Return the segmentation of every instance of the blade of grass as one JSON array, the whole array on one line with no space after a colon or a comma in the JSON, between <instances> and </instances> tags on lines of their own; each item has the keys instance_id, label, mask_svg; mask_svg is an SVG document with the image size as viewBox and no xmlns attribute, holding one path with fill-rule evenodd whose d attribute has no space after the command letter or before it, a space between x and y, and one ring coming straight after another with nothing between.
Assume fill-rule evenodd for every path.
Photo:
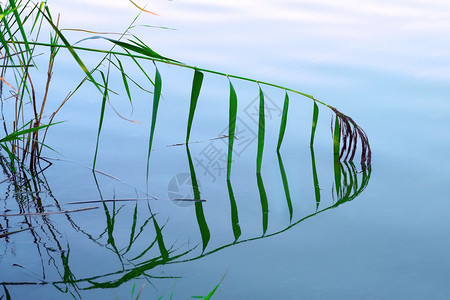
<instances>
[{"instance_id":1,"label":"blade of grass","mask_svg":"<svg viewBox=\"0 0 450 300\"><path fill-rule=\"evenodd\" d=\"M286 91L284 103L283 108L282 117L280 125L279 137L277 147L277 152L279 152L284 136L287 123L287 118L289 103L289 97L287 91Z\"/></svg>"},{"instance_id":2,"label":"blade of grass","mask_svg":"<svg viewBox=\"0 0 450 300\"><path fill-rule=\"evenodd\" d=\"M44 7L45 3L44 1L40 3L38 11L34 21L33 25L31 29L31 32L33 32L35 27L40 19L40 17L39 19L41 13L40 10L42 10Z\"/></svg>"},{"instance_id":3,"label":"blade of grass","mask_svg":"<svg viewBox=\"0 0 450 300\"><path fill-rule=\"evenodd\" d=\"M227 185L230 202L231 210L231 220L233 232L235 240L235 242L238 240L241 235L241 229L239 223L238 209L237 206L234 194L230 180L227 180Z\"/></svg>"},{"instance_id":4,"label":"blade of grass","mask_svg":"<svg viewBox=\"0 0 450 300\"><path fill-rule=\"evenodd\" d=\"M117 256L123 267L123 261L119 251L116 245L114 235L115 219L116 213L115 206L115 202L113 202L112 215L111 215L107 206L104 202L103 206L105 213L107 225L107 234L108 236L107 243L110 244L113 249L113 251Z\"/></svg>"},{"instance_id":5,"label":"blade of grass","mask_svg":"<svg viewBox=\"0 0 450 300\"><path fill-rule=\"evenodd\" d=\"M228 148L227 171L227 180L230 180L231 171L232 157L233 145L235 136L235 132L237 112L237 98L235 90L230 80L229 82L230 86L229 109L229 121L228 128L229 126L228 144Z\"/></svg>"},{"instance_id":6,"label":"blade of grass","mask_svg":"<svg viewBox=\"0 0 450 300\"><path fill-rule=\"evenodd\" d=\"M123 254L123 255L127 253L130 249L133 243L134 239L135 232L137 220L137 214L138 210L137 206L138 206L136 201L133 217L133 220L130 237L129 244L127 248Z\"/></svg>"},{"instance_id":7,"label":"blade of grass","mask_svg":"<svg viewBox=\"0 0 450 300\"><path fill-rule=\"evenodd\" d=\"M3 11L1 7L0 8L0 21L6 16L13 12L13 11L17 10L17 7L10 9L6 11Z\"/></svg>"},{"instance_id":8,"label":"blade of grass","mask_svg":"<svg viewBox=\"0 0 450 300\"><path fill-rule=\"evenodd\" d=\"M155 128L156 124L157 114L161 93L162 83L161 76L157 67L155 63L155 79L153 103L152 116L150 132L149 139L149 145L147 161L147 181L148 183L149 173L150 157L152 146Z\"/></svg>"},{"instance_id":9,"label":"blade of grass","mask_svg":"<svg viewBox=\"0 0 450 300\"><path fill-rule=\"evenodd\" d=\"M321 198L319 182L317 172L315 160L314 149L313 147L310 147L311 159L312 165L313 181L315 194L316 206L316 211L318 210L320 203L320 198Z\"/></svg>"},{"instance_id":10,"label":"blade of grass","mask_svg":"<svg viewBox=\"0 0 450 300\"><path fill-rule=\"evenodd\" d=\"M153 223L155 228L157 240L161 256L163 260L163 261L167 261L169 258L169 253L164 243L163 237L161 229L158 224L155 217L154 219L153 217Z\"/></svg>"},{"instance_id":11,"label":"blade of grass","mask_svg":"<svg viewBox=\"0 0 450 300\"><path fill-rule=\"evenodd\" d=\"M36 127L32 127L27 129L22 130L18 130L11 133L1 139L0 138L0 143L5 142L7 142L19 139L24 135L30 133L49 127L54 125L62 123L63 122L56 122L58 123L47 124L49 125L44 125Z\"/></svg>"},{"instance_id":12,"label":"blade of grass","mask_svg":"<svg viewBox=\"0 0 450 300\"><path fill-rule=\"evenodd\" d=\"M146 45L145 44L141 45L136 42L132 40L128 40L134 43L134 45L126 42L121 41L108 38L103 38L121 47L143 55L152 58L160 59L166 61L172 61L176 62L178 61L163 56L157 53Z\"/></svg>"},{"instance_id":13,"label":"blade of grass","mask_svg":"<svg viewBox=\"0 0 450 300\"><path fill-rule=\"evenodd\" d=\"M263 236L265 235L268 227L268 211L269 213L267 195L265 190L262 178L261 173L256 173L257 179L257 183L260 196L261 205L262 211L262 220Z\"/></svg>"},{"instance_id":14,"label":"blade of grass","mask_svg":"<svg viewBox=\"0 0 450 300\"><path fill-rule=\"evenodd\" d=\"M287 176L286 173L282 160L281 156L279 152L277 152L278 161L283 184L283 186L285 194L289 212L290 216L290 222L292 221L293 213L293 207L291 198L290 193Z\"/></svg>"},{"instance_id":15,"label":"blade of grass","mask_svg":"<svg viewBox=\"0 0 450 300\"><path fill-rule=\"evenodd\" d=\"M340 153L340 130L339 119L336 115L334 127L333 142L334 167L335 183L336 192L338 199L340 194L341 188L341 168L342 168L341 164L339 160Z\"/></svg>"},{"instance_id":16,"label":"blade of grass","mask_svg":"<svg viewBox=\"0 0 450 300\"><path fill-rule=\"evenodd\" d=\"M24 43L25 43L25 47L28 53L31 53L31 50L29 46L30 46L28 42L27 36L23 27L22 21L20 16L18 12L17 13L16 1L14 0L9 0L10 5L12 9L13 13L15 17L15 21L16 21L23 39Z\"/></svg>"},{"instance_id":17,"label":"blade of grass","mask_svg":"<svg viewBox=\"0 0 450 300\"><path fill-rule=\"evenodd\" d=\"M133 109L133 106L131 94L128 83L126 74L123 68L123 66L120 60L119 60L116 55L116 58L119 65L120 71L122 76L123 84L125 88L129 101Z\"/></svg>"},{"instance_id":18,"label":"blade of grass","mask_svg":"<svg viewBox=\"0 0 450 300\"><path fill-rule=\"evenodd\" d=\"M314 102L314 106L313 115L312 126L311 133L310 146L312 147L314 143L314 141L316 129L318 119L319 111L318 107L315 101Z\"/></svg>"},{"instance_id":19,"label":"blade of grass","mask_svg":"<svg viewBox=\"0 0 450 300\"><path fill-rule=\"evenodd\" d=\"M203 251L205 251L210 239L210 231L204 214L203 207L203 203L198 200L195 204L195 209L197 221L202 239ZM186 151L188 159L190 174L193 189L194 199L201 200L201 196L197 179L194 166L192 160L192 159L188 145L186 145Z\"/></svg>"},{"instance_id":20,"label":"blade of grass","mask_svg":"<svg viewBox=\"0 0 450 300\"><path fill-rule=\"evenodd\" d=\"M202 252L204 252L209 242L210 238L210 233L206 220L203 209L203 203L201 202L195 202L195 211L202 238L202 242L203 248Z\"/></svg>"},{"instance_id":21,"label":"blade of grass","mask_svg":"<svg viewBox=\"0 0 450 300\"><path fill-rule=\"evenodd\" d=\"M261 87L259 87L259 95L260 99L259 106L259 113L258 134L258 138L257 159L257 165L256 169L257 173L261 172L262 159L263 155L264 142L265 130L265 122L264 101L264 95L262 91Z\"/></svg>"},{"instance_id":22,"label":"blade of grass","mask_svg":"<svg viewBox=\"0 0 450 300\"><path fill-rule=\"evenodd\" d=\"M196 107L202 84L204 75L200 72L196 70L195 69L194 75L191 94L190 107L188 120L187 129L186 140L186 144L188 144L191 131L192 125L193 120Z\"/></svg>"},{"instance_id":23,"label":"blade of grass","mask_svg":"<svg viewBox=\"0 0 450 300\"><path fill-rule=\"evenodd\" d=\"M340 128L339 119L336 115L334 127L333 142L333 147L334 161L339 161L340 153Z\"/></svg>"},{"instance_id":24,"label":"blade of grass","mask_svg":"<svg viewBox=\"0 0 450 300\"><path fill-rule=\"evenodd\" d=\"M108 83L109 75L105 78L104 72L100 71L105 87L103 94L102 104L101 107L99 123L97 136L95 152L94 157L93 166L93 170L95 170L96 163L99 145L99 143L100 135L103 123L105 108L108 96Z\"/></svg>"}]
</instances>

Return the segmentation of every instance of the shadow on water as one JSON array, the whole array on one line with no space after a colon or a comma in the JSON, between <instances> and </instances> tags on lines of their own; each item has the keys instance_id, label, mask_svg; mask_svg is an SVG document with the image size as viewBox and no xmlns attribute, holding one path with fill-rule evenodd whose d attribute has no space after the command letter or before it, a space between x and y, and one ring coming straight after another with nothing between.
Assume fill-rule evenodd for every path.
<instances>
[{"instance_id":1,"label":"shadow on water","mask_svg":"<svg viewBox=\"0 0 450 300\"><path fill-rule=\"evenodd\" d=\"M89 290L116 288L131 280L145 280L153 287L155 280L172 280L180 276L155 276L156 268L161 266L195 261L227 248L257 240L266 239L290 230L309 218L353 200L364 191L370 180L371 168L362 166L362 171L358 172L355 164L334 162L334 186L332 190L333 203L321 209L321 192L313 147L311 147L312 181L315 198L315 212L296 218L287 173L284 166L281 154L277 153L279 172L282 182L285 201L288 211L288 225L274 231L269 230L269 205L270 201L263 182L264 173L257 173L255 178L259 194L262 220L258 222L261 234L242 239L244 231L240 224L239 201L235 196L232 180L226 180L229 202L230 229L234 240L230 243L214 235L210 228L215 220L207 220L204 208L207 202L201 198L201 193L189 147L185 146L192 184L193 199L179 199L194 202L196 222L198 226L201 243L192 245L188 242L180 246L168 241L165 230L171 219L163 220L159 214L152 211L152 201L137 198L132 201L123 202L118 199L104 199L98 184L97 188L101 199L99 206L92 206L87 208L102 211L104 223L100 234L95 234L85 225L79 225L73 218L77 210L70 211L64 210L54 196L43 174L20 183L11 181L6 189L4 203L5 208L0 221L0 234L2 251L0 261L11 261L14 254L14 238L31 240L35 250L28 249L29 256L36 255L40 260L40 271L30 270L19 262L13 264L13 269L18 269L30 275L35 280L21 281L8 280L0 282L6 299L15 286L53 286L62 293L78 298ZM77 274L77 264L84 264L78 255L73 254L74 245L64 237L61 219L55 221L53 213L59 213L77 233L87 238L91 246L101 250L105 257L111 255L116 256L117 264L109 264L103 272L101 265L92 276L83 277ZM119 217L127 221L128 238L117 240L116 234L123 230L124 224L118 222ZM12 214L6 203L14 198L19 214ZM210 241L213 236L222 241L219 245L210 246ZM97 217L95 226L100 226L102 218ZM201 248L201 253L195 254L196 250Z\"/></svg>"}]
</instances>

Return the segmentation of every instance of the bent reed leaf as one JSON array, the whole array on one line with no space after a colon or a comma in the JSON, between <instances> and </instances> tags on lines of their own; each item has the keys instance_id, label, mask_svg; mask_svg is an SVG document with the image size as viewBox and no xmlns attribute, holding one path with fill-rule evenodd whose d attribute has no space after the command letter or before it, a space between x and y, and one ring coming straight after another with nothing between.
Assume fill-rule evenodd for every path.
<instances>
[{"instance_id":1,"label":"bent reed leaf","mask_svg":"<svg viewBox=\"0 0 450 300\"><path fill-rule=\"evenodd\" d=\"M157 53L150 48L146 45L142 43L143 44L138 44L138 43L132 40L128 40L133 43L135 45L121 41L108 38L103 38L125 49L127 49L146 56L153 58L164 60L177 62L178 61L163 56Z\"/></svg>"},{"instance_id":2,"label":"bent reed leaf","mask_svg":"<svg viewBox=\"0 0 450 300\"><path fill-rule=\"evenodd\" d=\"M310 147L311 158L312 166L313 182L315 194L316 206L316 211L318 210L320 203L321 195L317 171L315 160L314 149L313 147Z\"/></svg>"},{"instance_id":3,"label":"bent reed leaf","mask_svg":"<svg viewBox=\"0 0 450 300\"><path fill-rule=\"evenodd\" d=\"M207 223L203 208L203 205L200 192L199 186L196 175L194 166L188 145L186 143L186 151L188 159L191 180L195 203L195 210L197 221L202 239L203 251L205 251L210 239L211 234Z\"/></svg>"},{"instance_id":4,"label":"bent reed leaf","mask_svg":"<svg viewBox=\"0 0 450 300\"><path fill-rule=\"evenodd\" d=\"M262 226L263 232L262 237L266 234L268 227L268 215L269 211L268 204L268 200L266 192L262 178L261 173L256 173L257 179L257 184L260 196L261 205L262 213Z\"/></svg>"},{"instance_id":5,"label":"bent reed leaf","mask_svg":"<svg viewBox=\"0 0 450 300\"><path fill-rule=\"evenodd\" d=\"M104 115L106 104L108 97L108 89L109 69L106 78L102 71L100 71L104 84L104 91L102 101L99 123L97 136L96 145L92 169L95 170L99 145L99 143L100 135L103 123Z\"/></svg>"},{"instance_id":6,"label":"bent reed leaf","mask_svg":"<svg viewBox=\"0 0 450 300\"><path fill-rule=\"evenodd\" d=\"M116 59L119 65L119 69L121 73L124 87L126 91L128 98L133 110L133 106L131 94L128 83L127 78L127 76L125 72L121 61L116 57Z\"/></svg>"},{"instance_id":7,"label":"bent reed leaf","mask_svg":"<svg viewBox=\"0 0 450 300\"><path fill-rule=\"evenodd\" d=\"M261 87L259 87L259 96L260 100L259 105L259 113L258 134L258 138L257 159L257 165L256 169L257 173L260 173L261 171L262 160L264 144L265 128L265 122L264 101L264 95L262 91Z\"/></svg>"},{"instance_id":8,"label":"bent reed leaf","mask_svg":"<svg viewBox=\"0 0 450 300\"><path fill-rule=\"evenodd\" d=\"M283 108L282 116L280 126L279 136L278 141L277 148L277 152L279 152L284 136L287 123L287 119L289 103L289 97L287 91L286 91L284 103Z\"/></svg>"},{"instance_id":9,"label":"bent reed leaf","mask_svg":"<svg viewBox=\"0 0 450 300\"><path fill-rule=\"evenodd\" d=\"M156 125L157 113L158 108L161 95L162 82L161 77L161 76L157 67L155 63L155 83L154 87L153 104L152 115L150 131L149 140L148 152L147 163L147 181L148 183L149 171L150 157L155 128Z\"/></svg>"},{"instance_id":10,"label":"bent reed leaf","mask_svg":"<svg viewBox=\"0 0 450 300\"><path fill-rule=\"evenodd\" d=\"M235 132L237 112L237 98L235 90L230 80L229 82L230 87L229 106L229 123L228 148L227 171L227 180L230 180L231 171L232 157L233 145L235 136Z\"/></svg>"},{"instance_id":11,"label":"bent reed leaf","mask_svg":"<svg viewBox=\"0 0 450 300\"><path fill-rule=\"evenodd\" d=\"M336 117L335 120L334 128L333 141L333 153L335 162L338 161L339 161L340 155L339 157L340 145L340 125L339 118Z\"/></svg>"},{"instance_id":12,"label":"bent reed leaf","mask_svg":"<svg viewBox=\"0 0 450 300\"><path fill-rule=\"evenodd\" d=\"M314 102L314 106L313 115L312 126L311 133L310 146L313 147L315 135L318 118L319 113L319 109L315 101Z\"/></svg>"},{"instance_id":13,"label":"bent reed leaf","mask_svg":"<svg viewBox=\"0 0 450 300\"><path fill-rule=\"evenodd\" d=\"M232 228L235 240L235 242L238 240L241 235L241 227L240 229L238 210L236 201L230 180L227 180L227 185L230 202L231 218Z\"/></svg>"},{"instance_id":14,"label":"bent reed leaf","mask_svg":"<svg viewBox=\"0 0 450 300\"><path fill-rule=\"evenodd\" d=\"M190 143L189 142L190 135L194 116L195 111L203 80L204 75L201 71L195 70L194 75L191 94L190 105L187 128L186 139L186 144Z\"/></svg>"},{"instance_id":15,"label":"bent reed leaf","mask_svg":"<svg viewBox=\"0 0 450 300\"><path fill-rule=\"evenodd\" d=\"M290 193L287 176L286 173L283 162L282 161L281 155L278 151L277 154L279 165L280 173L282 178L283 186L286 198L288 209L289 210L290 222L292 221L293 213L293 207L291 198Z\"/></svg>"}]
</instances>

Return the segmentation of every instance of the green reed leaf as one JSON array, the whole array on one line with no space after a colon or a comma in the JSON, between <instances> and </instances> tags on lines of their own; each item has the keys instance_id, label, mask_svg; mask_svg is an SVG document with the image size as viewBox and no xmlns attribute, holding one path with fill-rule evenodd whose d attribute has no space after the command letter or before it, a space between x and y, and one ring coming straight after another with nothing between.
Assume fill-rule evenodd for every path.
<instances>
[{"instance_id":1,"label":"green reed leaf","mask_svg":"<svg viewBox=\"0 0 450 300\"><path fill-rule=\"evenodd\" d=\"M6 11L2 11L4 10L0 7L0 21L6 16L10 14L11 13L13 13L13 11L17 10L17 7L10 9Z\"/></svg>"},{"instance_id":2,"label":"green reed leaf","mask_svg":"<svg viewBox=\"0 0 450 300\"><path fill-rule=\"evenodd\" d=\"M132 245L134 240L135 233L137 221L138 206L136 201L133 217L133 220L130 237L129 244L127 248L123 254L122 255L126 254L131 248Z\"/></svg>"},{"instance_id":3,"label":"green reed leaf","mask_svg":"<svg viewBox=\"0 0 450 300\"><path fill-rule=\"evenodd\" d=\"M147 181L148 183L149 169L150 157L155 128L159 103L161 95L162 82L160 74L158 69L155 64L155 83L154 88L153 103L152 116L150 132L147 162Z\"/></svg>"},{"instance_id":4,"label":"green reed leaf","mask_svg":"<svg viewBox=\"0 0 450 300\"><path fill-rule=\"evenodd\" d=\"M96 146L95 151L93 163L93 170L95 170L96 163L98 152L100 135L102 128L106 103L106 102L108 98L108 86L109 74L109 72L105 79L105 77L104 72L100 71L104 84L104 89L100 114L100 116L98 130L96 142Z\"/></svg>"},{"instance_id":5,"label":"green reed leaf","mask_svg":"<svg viewBox=\"0 0 450 300\"><path fill-rule=\"evenodd\" d=\"M26 49L28 53L32 53L31 52L30 46L28 42L27 36L23 27L22 21L20 16L18 12L17 11L16 1L14 0L9 0L10 5L16 21L25 44Z\"/></svg>"},{"instance_id":6,"label":"green reed leaf","mask_svg":"<svg viewBox=\"0 0 450 300\"><path fill-rule=\"evenodd\" d=\"M342 166L339 160L340 152L340 130L339 119L336 115L334 127L333 142L334 167L335 183L336 193L338 198L339 198L341 191L341 178Z\"/></svg>"},{"instance_id":7,"label":"green reed leaf","mask_svg":"<svg viewBox=\"0 0 450 300\"><path fill-rule=\"evenodd\" d=\"M316 166L315 160L314 149L313 147L310 147L311 157L312 166L313 180L315 194L316 206L316 211L318 210L320 203L321 196L319 183Z\"/></svg>"},{"instance_id":8,"label":"green reed leaf","mask_svg":"<svg viewBox=\"0 0 450 300\"><path fill-rule=\"evenodd\" d=\"M106 38L105 39L125 49L153 58L165 60L170 61L176 61L172 59L162 56L154 51L149 47L139 40L141 43L140 45L137 41L130 40L131 43L129 43L117 40Z\"/></svg>"},{"instance_id":9,"label":"green reed leaf","mask_svg":"<svg viewBox=\"0 0 450 300\"><path fill-rule=\"evenodd\" d=\"M312 126L311 133L310 146L313 146L314 142L315 135L318 118L319 113L319 109L315 101L314 102L314 106L313 115Z\"/></svg>"},{"instance_id":10,"label":"green reed leaf","mask_svg":"<svg viewBox=\"0 0 450 300\"><path fill-rule=\"evenodd\" d=\"M333 142L333 149L334 159L335 161L339 161L340 151L340 132L339 117L338 119L336 115L334 127Z\"/></svg>"},{"instance_id":11,"label":"green reed leaf","mask_svg":"<svg viewBox=\"0 0 450 300\"><path fill-rule=\"evenodd\" d=\"M232 157L233 146L235 135L236 120L237 114L237 98L235 90L230 80L230 88L229 111L229 127L228 144L228 148L227 171L227 180L230 180Z\"/></svg>"},{"instance_id":12,"label":"green reed leaf","mask_svg":"<svg viewBox=\"0 0 450 300\"><path fill-rule=\"evenodd\" d=\"M194 75L191 94L189 114L187 128L186 141L186 145L189 141L189 139L191 131L194 115L196 107L202 84L204 75L203 73L197 70L195 70Z\"/></svg>"},{"instance_id":13,"label":"green reed leaf","mask_svg":"<svg viewBox=\"0 0 450 300\"><path fill-rule=\"evenodd\" d=\"M268 211L269 213L267 195L265 190L262 178L261 173L257 173L257 183L260 196L261 205L262 211L262 220L263 236L266 234L268 226Z\"/></svg>"},{"instance_id":14,"label":"green reed leaf","mask_svg":"<svg viewBox=\"0 0 450 300\"><path fill-rule=\"evenodd\" d=\"M199 201L195 203L195 209L197 221L202 239L203 251L205 250L209 242L210 238L210 231L204 214L203 207L203 203ZM201 196L197 179L194 166L192 160L192 159L188 145L186 143L186 149L189 165L191 179L194 197L194 199L199 200L201 199Z\"/></svg>"},{"instance_id":15,"label":"green reed leaf","mask_svg":"<svg viewBox=\"0 0 450 300\"><path fill-rule=\"evenodd\" d=\"M117 61L119 65L119 69L121 73L122 77L122 79L124 86L125 89L129 100L131 105L133 105L132 102L131 92L130 91L128 82L127 77L122 64L120 60L116 57Z\"/></svg>"},{"instance_id":16,"label":"green reed leaf","mask_svg":"<svg viewBox=\"0 0 450 300\"><path fill-rule=\"evenodd\" d=\"M206 220L203 209L203 203L201 202L195 202L195 209L197 220L199 227L202 239L203 248L203 252L204 252L209 242L210 238L210 233Z\"/></svg>"},{"instance_id":17,"label":"green reed leaf","mask_svg":"<svg viewBox=\"0 0 450 300\"><path fill-rule=\"evenodd\" d=\"M21 139L22 136L26 134L40 130L57 124L61 123L63 122L56 122L58 123L47 124L49 125L44 125L36 127L32 127L27 129L19 130L13 132L0 139L0 143L4 142L8 142Z\"/></svg>"},{"instance_id":18,"label":"green reed leaf","mask_svg":"<svg viewBox=\"0 0 450 300\"><path fill-rule=\"evenodd\" d=\"M156 220L156 218L153 218L153 222L156 233L157 240L161 256L163 260L163 261L167 261L169 258L169 253L164 243L164 241L161 228L159 226Z\"/></svg>"},{"instance_id":19,"label":"green reed leaf","mask_svg":"<svg viewBox=\"0 0 450 300\"><path fill-rule=\"evenodd\" d=\"M261 88L259 86L259 95L260 99L259 106L259 113L258 134L258 138L257 159L257 173L261 173L261 169L262 161L264 144L265 128L265 122L264 101L264 95Z\"/></svg>"},{"instance_id":20,"label":"green reed leaf","mask_svg":"<svg viewBox=\"0 0 450 300\"><path fill-rule=\"evenodd\" d=\"M241 229L239 223L238 209L237 206L234 194L230 180L227 180L227 185L230 202L231 210L231 220L233 232L235 240L236 241L238 240L241 235Z\"/></svg>"},{"instance_id":21,"label":"green reed leaf","mask_svg":"<svg viewBox=\"0 0 450 300\"><path fill-rule=\"evenodd\" d=\"M113 252L117 255L119 260L123 265L122 255L121 257L120 252L117 247L115 241L114 237L115 217L116 215L115 202L113 202L112 215L111 217L111 215L106 204L104 203L103 202L103 206L105 213L107 225L107 232L108 236L107 243L113 248Z\"/></svg>"},{"instance_id":22,"label":"green reed leaf","mask_svg":"<svg viewBox=\"0 0 450 300\"><path fill-rule=\"evenodd\" d=\"M277 152L278 161L283 184L283 186L285 194L289 212L290 216L290 222L292 221L293 213L293 207L291 198L290 193L287 176L286 173L282 160L281 156L279 152Z\"/></svg>"},{"instance_id":23,"label":"green reed leaf","mask_svg":"<svg viewBox=\"0 0 450 300\"><path fill-rule=\"evenodd\" d=\"M284 103L283 108L282 116L280 125L279 138L278 137L277 151L279 151L283 140L287 123L287 118L289 103L289 97L287 91L286 91Z\"/></svg>"}]
</instances>

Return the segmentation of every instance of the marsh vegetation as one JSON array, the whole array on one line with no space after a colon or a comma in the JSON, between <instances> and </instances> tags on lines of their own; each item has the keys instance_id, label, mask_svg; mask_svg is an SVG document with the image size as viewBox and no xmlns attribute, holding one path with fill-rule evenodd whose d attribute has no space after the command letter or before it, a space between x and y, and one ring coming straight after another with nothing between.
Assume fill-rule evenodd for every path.
<instances>
[{"instance_id":1,"label":"marsh vegetation","mask_svg":"<svg viewBox=\"0 0 450 300\"><path fill-rule=\"evenodd\" d=\"M76 298L91 297L112 289L134 290L144 283L150 286L166 286L179 279L178 275L161 275L163 267L171 270L173 265L188 265L239 245L248 244L282 235L313 217L354 200L362 193L369 183L371 172L371 151L367 135L354 119L311 95L283 85L189 65L160 54L133 32L140 15L152 12L136 5L137 16L121 34L113 34L60 28L58 15L54 14L45 2L35 4L27 1L11 0L1 6L1 71L0 94L3 129L0 157L3 173L2 186L4 210L1 214L0 235L3 250L2 274L11 268L10 279L4 276L0 279L5 299L31 291L52 293ZM49 138L65 119L59 117L83 89L89 89L89 97L95 99L97 115L96 137L91 167L76 172L83 175L83 185L72 187L83 198L76 201L58 198L47 175L54 179L60 174L68 179L57 190L67 189L66 184L76 182L69 172L83 169L71 162L53 158L59 145L48 142ZM112 116L131 128L145 125L148 135L142 141L138 167L146 190L140 190L126 184L126 174L109 174L98 169L98 164L112 147L102 146L104 124ZM330 122L318 111L328 111L333 116L328 150L320 149L320 159L328 155L332 163L318 169L314 147L318 124ZM189 93L183 96L186 110L181 112L160 103L172 101L169 90L177 88L169 78L174 69L181 73L182 80L189 83ZM168 187L168 196L161 198L152 194L160 186L156 175L164 171L160 164L172 160L183 167L185 173L174 176ZM76 76L64 85L53 86L60 56L64 55L63 61ZM289 120L298 118L294 104L309 108L304 128L290 128ZM208 77L222 84L222 91L212 99L223 104L206 104L204 100L208 95ZM125 115L121 108L141 110L143 97L150 104L146 119L137 121L133 115ZM183 224L169 217L172 207L188 207L182 216L188 220ZM298 191L299 177L292 178L292 164L301 164L301 187L309 189L304 195ZM227 119L221 134L211 135L207 129L219 122L219 118ZM242 86L257 91L256 101L240 96ZM114 160L125 160L134 155L135 148L123 150ZM82 189L92 186L97 194L96 198L84 199ZM205 299L213 295L222 279L219 275L207 289L212 292ZM284 208L288 214L271 216L272 205ZM171 115L185 120L183 127L171 124ZM77 41L69 41L68 32L86 35ZM298 140L293 132L306 131L309 139ZM183 142L171 138L171 133L183 131ZM172 147L157 142L158 135L173 143ZM18 258L33 257L33 262L27 265ZM283 158L283 149L290 148L288 159ZM274 101L267 93L283 95ZM330 184L321 178L331 179L332 189L323 188ZM222 202L216 207L207 208L209 203ZM214 105L228 108L214 112ZM126 142L115 140L118 145L126 146ZM275 110L278 115L274 119L270 113ZM253 123L244 120L253 115ZM23 272L31 275L24 279Z\"/></svg>"}]
</instances>

